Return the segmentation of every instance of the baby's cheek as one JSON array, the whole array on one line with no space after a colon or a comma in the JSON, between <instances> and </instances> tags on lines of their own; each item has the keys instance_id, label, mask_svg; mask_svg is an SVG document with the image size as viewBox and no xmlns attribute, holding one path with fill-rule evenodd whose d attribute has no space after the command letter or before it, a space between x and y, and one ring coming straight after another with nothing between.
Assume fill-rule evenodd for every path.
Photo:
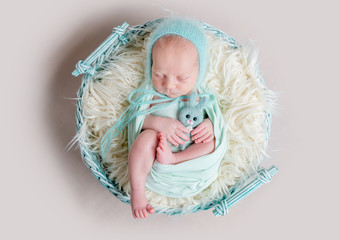
<instances>
[{"instance_id":1,"label":"baby's cheek","mask_svg":"<svg viewBox=\"0 0 339 240\"><path fill-rule=\"evenodd\" d=\"M197 77L199 76L195 76L191 79L189 80L191 81L186 84L189 86L190 86L191 90L194 88L197 81Z\"/></svg>"}]
</instances>

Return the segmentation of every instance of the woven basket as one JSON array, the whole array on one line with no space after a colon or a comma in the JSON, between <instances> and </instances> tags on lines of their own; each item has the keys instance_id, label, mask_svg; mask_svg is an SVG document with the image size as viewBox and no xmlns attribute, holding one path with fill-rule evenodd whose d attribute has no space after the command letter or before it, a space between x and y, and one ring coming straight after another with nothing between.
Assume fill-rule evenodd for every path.
<instances>
[{"instance_id":1,"label":"woven basket","mask_svg":"<svg viewBox=\"0 0 339 240\"><path fill-rule=\"evenodd\" d=\"M142 36L149 32L153 25L159 23L163 19L156 20L147 22L143 25L135 26L128 30L128 24L124 23L120 26L113 29L113 33L91 54L83 61L77 63L76 68L72 74L76 76L83 74L82 82L77 94L78 98L77 102L76 121L76 130L78 133L84 123L82 96L87 85L93 76L100 71L100 67L111 54L122 45L126 44L134 35ZM199 204L190 209L190 213L196 212L209 209L214 208L213 214L217 216L227 214L230 207L265 183L269 182L274 174L279 170L274 166L268 169L258 168L258 172L246 178L246 182L242 181L233 188L228 195L212 201L207 204ZM93 175L102 185L123 202L130 204L130 199L125 192L120 190L117 183L109 180L100 162L101 156L93 152L87 145L83 144L79 140L79 144L83 160ZM239 46L234 39L221 31L205 23L201 22L204 30L224 40L230 48L237 49ZM268 111L264 123L266 130L266 139L268 140L270 129L271 115ZM178 208L170 211L165 211L157 210L157 213L161 213L169 215L182 214L187 214L182 209ZM263 85L264 83L260 76Z\"/></svg>"}]
</instances>

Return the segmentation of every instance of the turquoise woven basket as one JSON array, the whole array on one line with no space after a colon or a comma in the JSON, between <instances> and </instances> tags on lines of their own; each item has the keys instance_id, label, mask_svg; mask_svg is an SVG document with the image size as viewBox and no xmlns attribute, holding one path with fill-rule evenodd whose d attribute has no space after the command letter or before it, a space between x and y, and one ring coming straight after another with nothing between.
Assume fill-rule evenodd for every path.
<instances>
[{"instance_id":1,"label":"turquoise woven basket","mask_svg":"<svg viewBox=\"0 0 339 240\"><path fill-rule=\"evenodd\" d=\"M76 131L78 132L84 122L83 111L83 105L82 98L84 90L93 75L100 71L100 67L107 57L122 45L127 43L131 38L135 34L142 36L149 32L153 25L163 20L161 19L147 22L143 25L134 26L128 31L129 24L124 23L120 26L114 28L112 34L94 51L84 60L80 60L76 65L76 68L72 74L76 76L83 74L82 82L77 94L78 98L77 102L76 121ZM232 190L230 194L207 204L199 204L190 210L191 213L214 208L213 212L215 216L226 215L229 208L258 188L271 180L272 176L279 171L274 165L268 169L262 168L242 186L238 185ZM83 160L93 175L103 186L124 203L130 204L130 199L125 192L119 190L117 183L110 181L106 175L100 163L101 156L94 153L85 145L79 144ZM234 39L221 31L203 22L201 22L204 29L209 32L226 41L230 48L237 49L239 46ZM157 213L162 213L168 215L183 214L187 214L179 208L165 212L157 211ZM271 117L270 113L267 113L266 119L267 135L267 140L269 136Z\"/></svg>"}]
</instances>

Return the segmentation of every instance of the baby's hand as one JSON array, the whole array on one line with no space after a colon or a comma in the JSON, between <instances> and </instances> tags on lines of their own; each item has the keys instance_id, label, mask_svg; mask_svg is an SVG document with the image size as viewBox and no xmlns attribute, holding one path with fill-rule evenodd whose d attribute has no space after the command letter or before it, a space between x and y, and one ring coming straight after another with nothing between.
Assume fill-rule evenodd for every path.
<instances>
[{"instance_id":1,"label":"baby's hand","mask_svg":"<svg viewBox=\"0 0 339 240\"><path fill-rule=\"evenodd\" d=\"M210 119L206 118L208 119L204 119L203 122L198 125L191 133L192 137L190 138L197 143L201 143L199 142L206 143L207 143L213 140L214 138L214 134L213 125Z\"/></svg>"},{"instance_id":2,"label":"baby's hand","mask_svg":"<svg viewBox=\"0 0 339 240\"><path fill-rule=\"evenodd\" d=\"M189 134L190 131L179 121L175 119L163 117L159 117L158 119L157 117L157 125L158 131L163 133L164 137L172 144L177 147L179 144L183 145L186 143L182 140L188 141L190 139L189 138L185 133Z\"/></svg>"}]
</instances>

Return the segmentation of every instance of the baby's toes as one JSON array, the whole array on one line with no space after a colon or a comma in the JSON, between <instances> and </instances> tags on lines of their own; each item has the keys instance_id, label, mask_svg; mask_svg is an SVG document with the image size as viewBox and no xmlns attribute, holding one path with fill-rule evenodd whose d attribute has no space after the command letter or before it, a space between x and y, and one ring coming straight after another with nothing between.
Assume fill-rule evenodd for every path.
<instances>
[{"instance_id":1,"label":"baby's toes","mask_svg":"<svg viewBox=\"0 0 339 240\"><path fill-rule=\"evenodd\" d=\"M140 218L138 210L134 210L133 213L134 218Z\"/></svg>"},{"instance_id":2,"label":"baby's toes","mask_svg":"<svg viewBox=\"0 0 339 240\"><path fill-rule=\"evenodd\" d=\"M143 215L145 219L148 215L146 208L144 209L142 209Z\"/></svg>"},{"instance_id":3,"label":"baby's toes","mask_svg":"<svg viewBox=\"0 0 339 240\"><path fill-rule=\"evenodd\" d=\"M164 143L165 139L165 138L163 134L161 134L160 137L160 141L163 141Z\"/></svg>"},{"instance_id":4,"label":"baby's toes","mask_svg":"<svg viewBox=\"0 0 339 240\"><path fill-rule=\"evenodd\" d=\"M148 212L148 213L152 214L156 211L155 210L149 203L146 208Z\"/></svg>"},{"instance_id":5,"label":"baby's toes","mask_svg":"<svg viewBox=\"0 0 339 240\"><path fill-rule=\"evenodd\" d=\"M144 218L143 210L141 209L139 209L138 212L139 218Z\"/></svg>"},{"instance_id":6,"label":"baby's toes","mask_svg":"<svg viewBox=\"0 0 339 240\"><path fill-rule=\"evenodd\" d=\"M159 143L161 143L165 140L162 140L165 138L161 137L159 139Z\"/></svg>"}]
</instances>

